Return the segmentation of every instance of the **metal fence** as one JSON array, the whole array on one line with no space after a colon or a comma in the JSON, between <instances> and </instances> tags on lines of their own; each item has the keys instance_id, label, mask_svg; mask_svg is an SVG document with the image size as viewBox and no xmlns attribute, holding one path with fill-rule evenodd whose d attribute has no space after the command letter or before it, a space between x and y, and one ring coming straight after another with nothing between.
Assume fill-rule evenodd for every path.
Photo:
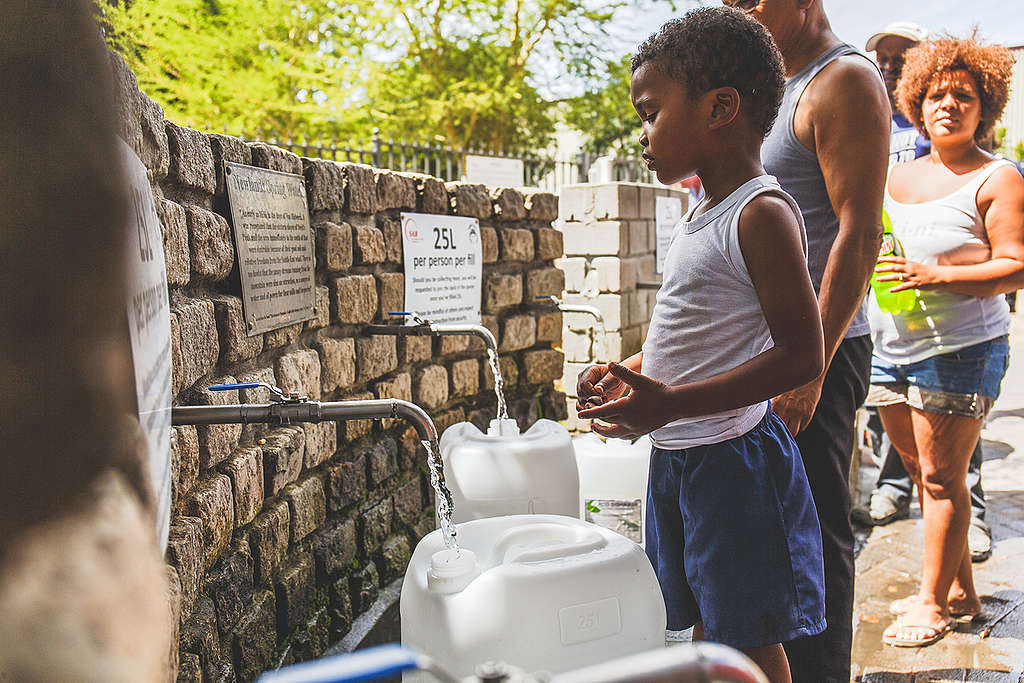
<instances>
[{"instance_id":1,"label":"metal fence","mask_svg":"<svg viewBox=\"0 0 1024 683\"><path fill-rule=\"evenodd\" d=\"M274 136L265 137L258 134L249 140L269 143L305 157L362 163L385 169L428 174L446 181L457 181L463 179L465 158L468 154L523 161L524 174L523 185L556 192L563 185L588 182L595 162L602 163L602 157L584 152L566 158L516 151L495 153L472 149L461 149L417 141L386 139L374 134L368 146L355 146L338 141L281 139ZM600 181L652 182L651 174L639 158L610 158L604 157ZM243 133L238 138L247 139Z\"/></svg>"}]
</instances>

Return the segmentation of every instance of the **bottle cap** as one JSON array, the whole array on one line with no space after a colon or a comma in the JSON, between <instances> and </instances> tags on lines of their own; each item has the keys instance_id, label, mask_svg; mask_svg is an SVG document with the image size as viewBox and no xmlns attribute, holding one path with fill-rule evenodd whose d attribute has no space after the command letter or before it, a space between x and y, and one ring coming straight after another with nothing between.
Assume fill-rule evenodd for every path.
<instances>
[{"instance_id":1,"label":"bottle cap","mask_svg":"<svg viewBox=\"0 0 1024 683\"><path fill-rule=\"evenodd\" d=\"M436 593L447 594L456 593L464 589L477 576L476 557L472 551L464 548L449 548L435 553L431 556L430 567L427 573L427 585L429 590Z\"/></svg>"}]
</instances>

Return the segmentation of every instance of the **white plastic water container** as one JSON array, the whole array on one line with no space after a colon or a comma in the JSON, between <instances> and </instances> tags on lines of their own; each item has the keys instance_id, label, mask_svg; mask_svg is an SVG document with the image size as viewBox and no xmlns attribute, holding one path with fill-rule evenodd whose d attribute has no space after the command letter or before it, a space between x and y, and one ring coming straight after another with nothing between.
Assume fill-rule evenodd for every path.
<instances>
[{"instance_id":1,"label":"white plastic water container","mask_svg":"<svg viewBox=\"0 0 1024 683\"><path fill-rule=\"evenodd\" d=\"M453 519L456 523L496 516L518 514L551 514L579 516L579 479L571 437L565 428L554 421L543 419L539 420L522 434L515 420L492 420L486 435L471 423L463 422L447 428L439 442L446 483L452 494L454 507Z\"/></svg>"},{"instance_id":2,"label":"white plastic water container","mask_svg":"<svg viewBox=\"0 0 1024 683\"><path fill-rule=\"evenodd\" d=\"M580 481L580 518L617 532L638 543L644 543L644 526L646 519L646 500L649 472L651 441L647 434L634 442L623 439L604 439L595 433L591 432L573 439Z\"/></svg>"},{"instance_id":3,"label":"white plastic water container","mask_svg":"<svg viewBox=\"0 0 1024 683\"><path fill-rule=\"evenodd\" d=\"M469 521L458 526L459 550L446 550L440 530L430 533L417 544L405 576L400 603L402 644L430 656L457 677L470 676L481 662L497 659L531 672L561 672L664 646L666 621L664 601L652 567L640 546L613 532L571 517L552 515L515 515ZM427 674L406 674L403 681L433 681Z\"/></svg>"}]
</instances>

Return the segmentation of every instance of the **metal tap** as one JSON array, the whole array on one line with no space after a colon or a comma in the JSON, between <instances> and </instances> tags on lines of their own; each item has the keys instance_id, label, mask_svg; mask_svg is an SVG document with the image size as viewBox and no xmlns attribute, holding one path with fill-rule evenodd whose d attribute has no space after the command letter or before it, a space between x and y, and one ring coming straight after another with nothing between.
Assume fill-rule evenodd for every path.
<instances>
[{"instance_id":1,"label":"metal tap","mask_svg":"<svg viewBox=\"0 0 1024 683\"><path fill-rule=\"evenodd\" d=\"M413 325L380 324L366 326L365 331L369 334L414 335L432 335L439 336L472 335L482 339L489 350L495 354L498 354L498 344L492 332L485 326L478 324L456 324L434 323L421 317L413 312L389 312L391 316L403 316L412 321Z\"/></svg>"}]
</instances>

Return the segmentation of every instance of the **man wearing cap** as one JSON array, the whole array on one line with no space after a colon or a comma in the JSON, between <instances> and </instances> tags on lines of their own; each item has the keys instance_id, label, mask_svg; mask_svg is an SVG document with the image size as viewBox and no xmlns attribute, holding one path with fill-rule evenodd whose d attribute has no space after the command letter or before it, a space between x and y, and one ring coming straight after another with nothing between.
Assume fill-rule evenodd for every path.
<instances>
[{"instance_id":1,"label":"man wearing cap","mask_svg":"<svg viewBox=\"0 0 1024 683\"><path fill-rule=\"evenodd\" d=\"M912 22L900 21L892 23L868 39L864 49L874 52L893 108L889 164L903 163L928 154L930 150L930 143L895 107L895 92L903 67L905 51L928 39L928 30ZM886 452L876 486L870 497L868 505L855 508L851 514L855 520L866 525L883 525L908 516L913 484L896 449L887 440L882 441L883 432L876 411L869 409L871 414L868 426L876 453ZM971 457L967 479L971 497L971 522L968 535L968 543L972 560L976 562L986 560L991 555L991 533L984 519L986 509L981 480L982 446L980 438Z\"/></svg>"}]
</instances>

